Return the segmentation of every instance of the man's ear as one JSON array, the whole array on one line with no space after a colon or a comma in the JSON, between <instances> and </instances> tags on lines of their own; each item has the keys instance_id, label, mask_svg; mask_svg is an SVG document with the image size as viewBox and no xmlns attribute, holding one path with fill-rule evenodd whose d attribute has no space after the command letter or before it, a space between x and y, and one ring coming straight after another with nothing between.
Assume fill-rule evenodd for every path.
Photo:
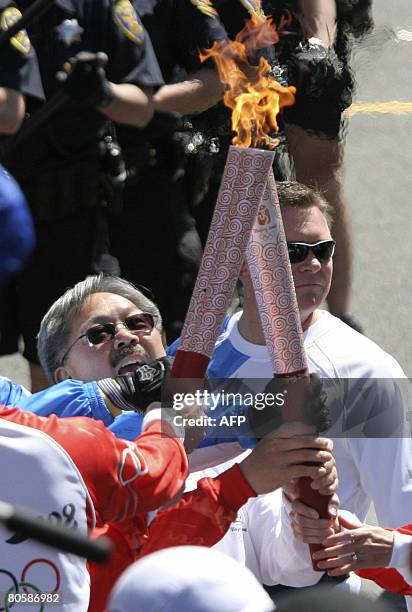
<instances>
[{"instance_id":1,"label":"man's ear","mask_svg":"<svg viewBox=\"0 0 412 612\"><path fill-rule=\"evenodd\" d=\"M55 370L54 377L54 381L56 384L65 380L69 379L73 378L72 377L69 370L65 367L64 366L60 366Z\"/></svg>"}]
</instances>

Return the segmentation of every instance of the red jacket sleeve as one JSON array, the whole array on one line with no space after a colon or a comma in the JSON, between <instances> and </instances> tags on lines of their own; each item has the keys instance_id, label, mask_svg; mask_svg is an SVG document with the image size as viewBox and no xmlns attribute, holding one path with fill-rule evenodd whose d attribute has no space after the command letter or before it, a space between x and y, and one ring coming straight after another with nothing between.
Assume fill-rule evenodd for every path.
<instances>
[{"instance_id":1,"label":"red jacket sleeve","mask_svg":"<svg viewBox=\"0 0 412 612\"><path fill-rule=\"evenodd\" d=\"M230 525L235 520L238 510L251 498L257 495L243 475L237 464L214 478L203 478L197 484L196 490L185 493L175 505L158 513L152 523L149 530L149 537L140 554L139 558L157 550L178 545L187 545L212 546L224 536Z\"/></svg>"},{"instance_id":2,"label":"red jacket sleeve","mask_svg":"<svg viewBox=\"0 0 412 612\"><path fill-rule=\"evenodd\" d=\"M390 568L375 568L371 569L361 570L356 573L362 578L368 579L373 581L383 588L396 593L404 595L412 595L412 585L408 584L403 577L397 570ZM412 524L399 528L395 531L408 535L412 535ZM412 567L412 551L411 553L411 569Z\"/></svg>"},{"instance_id":3,"label":"red jacket sleeve","mask_svg":"<svg viewBox=\"0 0 412 612\"><path fill-rule=\"evenodd\" d=\"M174 498L183 487L188 471L186 454L183 446L179 439L164 433L166 425L158 421L152 422L145 432L132 442L117 438L100 422L84 417L77 417L61 419L53 415L49 417L41 417L29 412L2 408L0 412L0 417L30 427L43 431L65 449L81 473L93 501L99 522L117 522L133 517L139 513L156 509Z\"/></svg>"}]
</instances>

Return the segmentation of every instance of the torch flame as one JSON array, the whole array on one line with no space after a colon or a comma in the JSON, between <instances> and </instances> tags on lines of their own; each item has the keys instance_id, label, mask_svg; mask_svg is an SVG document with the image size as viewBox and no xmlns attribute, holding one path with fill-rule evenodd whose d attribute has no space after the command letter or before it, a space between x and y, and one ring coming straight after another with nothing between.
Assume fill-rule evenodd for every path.
<instances>
[{"instance_id":1,"label":"torch flame","mask_svg":"<svg viewBox=\"0 0 412 612\"><path fill-rule=\"evenodd\" d=\"M264 57L260 57L258 66L251 66L247 58L259 49L270 46L278 41L278 36L275 27L270 19L252 16L242 31L238 33L234 41L223 41L215 42L212 47L200 54L201 62L213 57L217 66L221 82L227 87L223 98L224 102L232 111L231 125L232 129L236 134L232 142L235 146L248 147L257 147L273 149L280 140L272 138L270 134L278 131L277 115L282 107L293 105L295 88L282 86L274 78L269 75L270 65Z\"/></svg>"}]
</instances>

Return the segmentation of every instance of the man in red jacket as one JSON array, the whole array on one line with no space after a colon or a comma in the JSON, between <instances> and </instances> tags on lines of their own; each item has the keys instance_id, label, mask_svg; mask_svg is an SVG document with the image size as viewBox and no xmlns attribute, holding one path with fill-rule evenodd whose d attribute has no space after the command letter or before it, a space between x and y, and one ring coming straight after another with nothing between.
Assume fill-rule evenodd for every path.
<instances>
[{"instance_id":1,"label":"man in red jacket","mask_svg":"<svg viewBox=\"0 0 412 612\"><path fill-rule=\"evenodd\" d=\"M2 467L0 481L3 500L16 505L28 507L46 520L57 521L86 532L110 523L116 526L126 519L133 520L136 537L143 537L146 529L145 513L171 500L183 486L187 473L187 458L182 444L170 425L153 420L144 425L143 433L134 443L118 439L99 422L83 417L60 419L54 416L46 418L16 409L0 407L0 459ZM90 580L84 560L43 547L17 533L12 534L4 528L0 528L0 561L4 596L17 594L24 583L29 583L36 593L53 594L55 603L60 603L67 611L80 612L88 610L90 591ZM7 601L0 606L7 609Z\"/></svg>"}]
</instances>

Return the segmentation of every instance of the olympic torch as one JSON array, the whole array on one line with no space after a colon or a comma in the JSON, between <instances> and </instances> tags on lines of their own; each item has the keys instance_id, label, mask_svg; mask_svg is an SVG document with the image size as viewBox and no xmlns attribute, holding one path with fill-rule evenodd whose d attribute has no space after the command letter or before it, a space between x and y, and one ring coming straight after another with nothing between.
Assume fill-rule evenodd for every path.
<instances>
[{"instance_id":1,"label":"olympic torch","mask_svg":"<svg viewBox=\"0 0 412 612\"><path fill-rule=\"evenodd\" d=\"M203 378L237 281L252 228L271 168L274 156L274 152L230 146L228 155L214 213L201 264L183 328L179 347L172 367L171 378Z\"/></svg>"},{"instance_id":2,"label":"olympic torch","mask_svg":"<svg viewBox=\"0 0 412 612\"><path fill-rule=\"evenodd\" d=\"M226 86L224 102L232 111L232 128L236 135L230 149L202 263L184 326L180 345L171 373L172 378L196 377L203 378L244 258L247 244L247 256L253 279L264 330L276 376L299 377L303 384L309 379L299 315L280 213L275 195L276 191L271 165L274 153L270 151L279 143L269 135L278 131L277 116L280 108L294 103L294 88L281 86L270 75L270 66L262 56L257 66L249 66L248 57L258 49L276 43L278 36L270 21L260 15L249 22L232 43L220 42L200 55L202 60L214 58L221 80ZM321 512L321 516L327 516L328 498L311 489L309 481L301 481L301 499ZM300 402L288 402L288 414L283 416L288 420L302 420ZM262 213L268 212L269 228L261 228ZM257 211L263 195L266 188L263 205L258 216Z\"/></svg>"},{"instance_id":3,"label":"olympic torch","mask_svg":"<svg viewBox=\"0 0 412 612\"><path fill-rule=\"evenodd\" d=\"M170 402L176 392L190 394L196 393L202 387L207 368L238 278L252 227L273 161L274 152L230 147L213 217L195 286L183 326L180 343L164 393L164 399ZM187 452L191 452L199 443L204 435L202 426L194 425L185 429L185 447Z\"/></svg>"},{"instance_id":4,"label":"olympic torch","mask_svg":"<svg viewBox=\"0 0 412 612\"><path fill-rule=\"evenodd\" d=\"M247 250L247 259L267 347L272 361L274 377L293 381L293 385L288 385L287 409L282 411L283 422L304 421L302 402L306 385L309 381L309 374L303 340L303 335L284 230L274 177L272 171L269 175L265 191L251 235ZM321 518L329 518L328 507L330 496L324 496L310 487L310 478L300 478L299 483L299 498L308 506L317 510ZM321 549L321 545L309 544L311 552ZM313 561L313 568L317 570L317 563Z\"/></svg>"},{"instance_id":5,"label":"olympic torch","mask_svg":"<svg viewBox=\"0 0 412 612\"><path fill-rule=\"evenodd\" d=\"M272 359L274 376L292 378L297 382L293 386L294 401L289 397L283 419L289 421L303 421L301 402L299 396L303 397L304 389L309 378L299 313L295 294L286 241L278 203L274 178L270 171L266 190L252 232L247 251L247 258L252 277L266 341ZM256 55L256 51L274 44L279 38L270 20L257 14L236 37L235 41L227 45L215 43L213 47L202 55L203 59L213 58L216 62L222 82L226 85L224 102L232 111L232 130L237 133L232 143L246 147L273 148L279 143L276 139L271 138L271 134L278 131L277 116L281 107L294 104L295 88L282 86L272 78L269 63L261 56L257 66L249 66L248 58ZM301 499L308 505L317 509L322 517L327 516L328 498L311 489L309 479L303 479L300 484Z\"/></svg>"},{"instance_id":6,"label":"olympic torch","mask_svg":"<svg viewBox=\"0 0 412 612\"><path fill-rule=\"evenodd\" d=\"M276 116L281 106L294 103L293 88L283 87L267 76L269 64L263 59L245 75L243 69L248 65L247 56L254 51L250 46L256 37L261 40L261 46L272 44L277 40L277 34L266 21L261 18L250 21L234 42L219 41L213 44L212 48L201 53L200 60L204 61L211 58L215 60L221 81L227 85L223 102L232 109L232 127L237 134L229 151L205 250L183 329L179 348L172 368L171 377L203 377L238 277L252 228L271 168L274 157L273 149L279 141L273 140L268 148L249 148L252 142L261 143L267 141L269 131L277 130ZM249 80L253 74L254 87L261 85L261 95L248 94ZM257 97L268 99L264 105L257 103ZM268 117L268 128L264 128L264 121Z\"/></svg>"}]
</instances>

